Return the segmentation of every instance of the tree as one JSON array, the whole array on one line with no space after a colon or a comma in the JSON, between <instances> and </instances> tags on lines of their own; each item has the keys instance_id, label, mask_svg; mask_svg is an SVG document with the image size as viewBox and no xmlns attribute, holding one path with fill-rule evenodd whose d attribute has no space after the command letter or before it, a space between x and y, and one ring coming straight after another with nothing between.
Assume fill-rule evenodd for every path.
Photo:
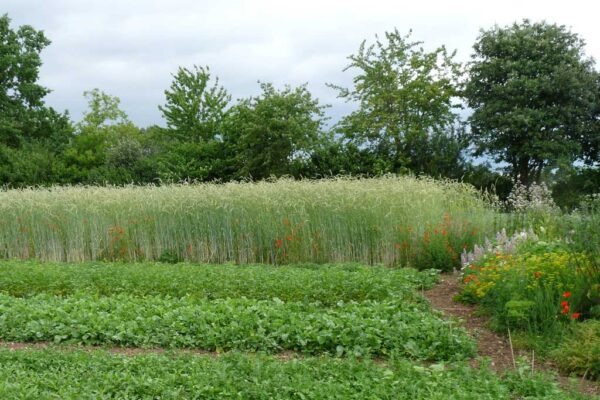
<instances>
[{"instance_id":1,"label":"tree","mask_svg":"<svg viewBox=\"0 0 600 400\"><path fill-rule=\"evenodd\" d=\"M173 137L180 141L205 142L215 138L218 133L225 114L226 109L231 99L230 95L220 86L217 78L212 86L209 86L210 78L209 68L194 66L192 70L180 67L174 78L169 90L165 90L166 102L165 106L158 106Z\"/></svg>"},{"instance_id":2,"label":"tree","mask_svg":"<svg viewBox=\"0 0 600 400\"><path fill-rule=\"evenodd\" d=\"M129 119L124 111L120 109L120 98L104 93L97 88L83 93L87 100L89 109L85 112L81 121L76 126L76 135L70 146L64 151L64 158L66 165L67 182L75 183L123 183L139 180L135 173L136 165L143 156L141 132Z\"/></svg>"},{"instance_id":3,"label":"tree","mask_svg":"<svg viewBox=\"0 0 600 400\"><path fill-rule=\"evenodd\" d=\"M354 88L349 89L334 85L328 85L338 91L338 97L358 103L358 109L342 119L337 129L346 137L361 147L368 147L386 164L389 172L408 171L432 173L427 162L433 150L431 143L453 139L445 134L457 121L456 109L460 106L454 102L459 94L458 87L461 71L460 64L453 61L454 53L449 54L443 46L427 53L421 46L422 42L410 42L410 34L403 36L395 30L385 33L384 39L377 38L374 44L367 46L366 41L362 42L356 55L349 56L350 63L343 71L358 70L353 79ZM436 147L436 151L445 151L446 147Z\"/></svg>"},{"instance_id":4,"label":"tree","mask_svg":"<svg viewBox=\"0 0 600 400\"><path fill-rule=\"evenodd\" d=\"M489 30L482 30L474 46L473 60L470 65L470 77L465 90L466 99L473 112L470 121L472 136L476 146L476 155L491 155L497 163L508 163L507 171L525 185L538 181L545 167L555 166L560 162L572 163L575 159L584 159L582 145L591 139L592 130L593 106L598 97L598 75L593 68L593 60L584 57L584 41L564 27L544 22L535 23L526 20L503 28L495 26Z\"/></svg>"},{"instance_id":5,"label":"tree","mask_svg":"<svg viewBox=\"0 0 600 400\"><path fill-rule=\"evenodd\" d=\"M84 91L84 96L88 102L89 111L85 112L82 120L79 126L80 130L85 129L100 129L112 125L125 125L130 123L128 117L124 111L120 109L120 98L110 95L96 88L90 91Z\"/></svg>"},{"instance_id":6,"label":"tree","mask_svg":"<svg viewBox=\"0 0 600 400\"><path fill-rule=\"evenodd\" d=\"M10 25L11 19L6 15L1 15L0 21L0 183L15 186L21 186L45 184L58 180L56 171L58 164L57 156L69 142L73 134L72 125L67 113L61 114L50 107L46 107L43 100L50 90L38 84L39 70L41 63L40 52L51 43L42 32L26 25L13 30Z\"/></svg>"},{"instance_id":7,"label":"tree","mask_svg":"<svg viewBox=\"0 0 600 400\"><path fill-rule=\"evenodd\" d=\"M67 114L61 114L44 105L43 98L51 91L37 83L39 76L39 69L42 64L40 53L50 42L43 33L28 25L22 26L15 30L10 27L10 19L6 14L0 17L0 144L14 148L20 148L23 144L34 142L51 145L55 149L59 149L68 142L72 134L71 124Z\"/></svg>"},{"instance_id":8,"label":"tree","mask_svg":"<svg viewBox=\"0 0 600 400\"><path fill-rule=\"evenodd\" d=\"M287 86L282 90L277 90L271 83L260 83L262 92L259 96L242 100L231 110L231 114L227 121L227 133L224 143L234 148L236 154L238 177L248 177L259 179L290 174L299 169L301 164L307 161L318 142L321 134L324 121L323 107L312 96L305 85L294 88Z\"/></svg>"}]
</instances>

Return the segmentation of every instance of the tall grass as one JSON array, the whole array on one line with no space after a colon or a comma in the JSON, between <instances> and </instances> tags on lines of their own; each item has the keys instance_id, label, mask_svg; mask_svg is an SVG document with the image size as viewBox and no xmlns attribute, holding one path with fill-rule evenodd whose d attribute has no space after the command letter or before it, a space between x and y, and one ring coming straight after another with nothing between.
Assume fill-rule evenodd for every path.
<instances>
[{"instance_id":1,"label":"tall grass","mask_svg":"<svg viewBox=\"0 0 600 400\"><path fill-rule=\"evenodd\" d=\"M374 179L334 179L314 181L277 180L272 182L118 187L55 187L47 189L25 189L0 192L0 257L75 262L90 260L172 260L211 263L233 262L238 263L343 262L353 261L369 264L382 263L387 265L448 268L459 263L458 255L464 246L468 247L493 230L494 212L485 198L468 185L453 182L391 176Z\"/></svg>"}]
</instances>

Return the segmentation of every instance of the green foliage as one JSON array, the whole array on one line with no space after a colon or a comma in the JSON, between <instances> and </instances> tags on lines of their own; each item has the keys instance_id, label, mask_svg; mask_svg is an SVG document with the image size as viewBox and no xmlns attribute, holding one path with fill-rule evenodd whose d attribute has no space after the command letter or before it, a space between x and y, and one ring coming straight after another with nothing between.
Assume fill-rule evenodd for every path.
<instances>
[{"instance_id":1,"label":"green foliage","mask_svg":"<svg viewBox=\"0 0 600 400\"><path fill-rule=\"evenodd\" d=\"M562 370L569 372L574 372L580 375L585 375L590 378L600 378L600 321L596 320L590 320L581 324L577 324L572 328L573 332L552 354L553 359Z\"/></svg>"},{"instance_id":2,"label":"green foliage","mask_svg":"<svg viewBox=\"0 0 600 400\"><path fill-rule=\"evenodd\" d=\"M195 348L214 351L235 350L274 352L289 350L310 354L323 354L362 356L386 356L391 355L428 360L448 360L465 359L475 353L475 344L462 328L432 312L427 304L401 300L341 302L324 309L321 303L285 302L277 298L271 300L237 299L222 299L210 300L189 297L175 298L163 296L136 297L124 293L106 297L80 293L63 298L39 293L22 299L0 294L0 338L11 341L49 341L93 345L111 345L134 347L174 347Z\"/></svg>"},{"instance_id":3,"label":"green foliage","mask_svg":"<svg viewBox=\"0 0 600 400\"><path fill-rule=\"evenodd\" d=\"M60 352L55 349L16 351L0 350L0 398L70 399L93 398L228 399L393 399L416 400L470 399L491 400L511 398L544 399L548 400L581 399L585 397L563 392L546 377L539 374L510 374L507 379L501 379L486 367L475 369L461 363L448 367L442 364L419 366L401 360L390 365L381 365L367 360L337 359L324 357L295 359L284 361L264 356L246 356L239 354L228 354L217 358L192 355L165 355L149 354L133 356L116 355L101 351Z\"/></svg>"},{"instance_id":4,"label":"green foliage","mask_svg":"<svg viewBox=\"0 0 600 400\"><path fill-rule=\"evenodd\" d=\"M240 177L249 177L256 180L277 176L290 175L309 159L321 136L324 121L323 108L304 85L294 88L287 86L279 91L270 83L260 83L262 92L259 96L242 100L232 109L227 124L225 141L231 143L235 151L238 168L236 175Z\"/></svg>"},{"instance_id":5,"label":"green foliage","mask_svg":"<svg viewBox=\"0 0 600 400\"><path fill-rule=\"evenodd\" d=\"M581 319L589 317L590 304L586 299L589 277L593 267L589 258L581 254L572 254L559 248L552 251L544 250L537 254L535 250L514 256L497 255L470 266L465 271L465 286L461 295L464 300L480 302L487 312L493 317L497 327L501 330L510 329L524 329L535 333L555 331L571 319Z\"/></svg>"},{"instance_id":6,"label":"green foliage","mask_svg":"<svg viewBox=\"0 0 600 400\"><path fill-rule=\"evenodd\" d=\"M64 150L63 157L64 165L63 180L70 183L95 183L102 184L108 182L120 184L124 183L139 182L136 172L139 171L144 155L140 130L130 122L125 112L120 109L120 101L118 97L109 95L97 89L83 92L87 100L89 109L85 112L82 121L76 125L76 136L69 146Z\"/></svg>"},{"instance_id":7,"label":"green foliage","mask_svg":"<svg viewBox=\"0 0 600 400\"><path fill-rule=\"evenodd\" d=\"M217 78L212 86L209 86L210 78L210 69L194 65L192 70L180 67L177 74L173 75L173 81L169 89L165 91L166 104L159 107L167 123L169 136L177 141L198 143L213 140L221 131L221 125L226 114L226 110L231 98L224 88L220 86Z\"/></svg>"},{"instance_id":8,"label":"green foliage","mask_svg":"<svg viewBox=\"0 0 600 400\"><path fill-rule=\"evenodd\" d=\"M572 210L580 207L581 203L585 202L587 197L595 194L600 193L600 168L596 167L581 167L577 168L563 168L551 177L553 182L552 188L553 196L557 204L562 208L568 210Z\"/></svg>"},{"instance_id":9,"label":"green foliage","mask_svg":"<svg viewBox=\"0 0 600 400\"><path fill-rule=\"evenodd\" d=\"M50 91L37 83L41 64L40 52L51 43L43 33L27 25L14 29L10 28L10 20L7 15L1 15L0 20L0 184L17 187L61 182L61 165L57 156L64 148L72 136L73 131L67 114L60 114L44 105L43 99Z\"/></svg>"},{"instance_id":10,"label":"green foliage","mask_svg":"<svg viewBox=\"0 0 600 400\"><path fill-rule=\"evenodd\" d=\"M350 89L329 85L339 92L339 98L358 103L359 109L341 120L338 129L349 139L362 146L369 146L380 161L389 160L385 172L412 172L448 176L447 168L454 169L463 162L461 153L467 144L458 132L452 133L452 128L457 119L455 99L459 95L458 86L462 66L453 60L454 54L448 54L444 46L427 53L421 46L422 42L409 42L410 35L402 36L397 30L385 33L385 40L377 39L374 45L367 46L364 40L357 53L349 57L350 63L344 70L358 70L353 79L354 88Z\"/></svg>"},{"instance_id":11,"label":"green foliage","mask_svg":"<svg viewBox=\"0 0 600 400\"><path fill-rule=\"evenodd\" d=\"M600 270L598 266L598 213L592 209L571 215L552 217L566 220L554 224L560 228L548 237L564 236L569 231L565 240L526 242L519 245L517 255L498 255L476 262L465 269L464 286L459 298L465 301L480 303L487 314L491 315L494 327L501 331L512 329L514 342L535 350L537 356L548 357L566 372L598 378L600 363L600 334L598 322L600 306Z\"/></svg>"},{"instance_id":12,"label":"green foliage","mask_svg":"<svg viewBox=\"0 0 600 400\"><path fill-rule=\"evenodd\" d=\"M41 63L40 52L51 43L41 31L37 31L30 26L26 25L14 30L10 26L10 20L6 14L0 17L0 143L12 147L19 147L24 139L32 139L36 133L36 118L43 107L43 99L50 90L37 83Z\"/></svg>"},{"instance_id":13,"label":"green foliage","mask_svg":"<svg viewBox=\"0 0 600 400\"><path fill-rule=\"evenodd\" d=\"M506 162L510 173L526 185L539 179L544 168L557 166L562 161L572 162L585 157L582 145L598 134L592 124L592 110L598 102L599 86L598 74L593 68L593 61L584 57L583 49L584 41L564 27L543 22L535 23L526 20L506 27L496 27L482 31L474 46L473 62L470 67L470 76L465 91L468 104L474 111L470 119L473 138L476 142L478 154L490 154L499 162Z\"/></svg>"},{"instance_id":14,"label":"green foliage","mask_svg":"<svg viewBox=\"0 0 600 400\"><path fill-rule=\"evenodd\" d=\"M110 125L124 125L130 122L125 112L120 109L120 100L117 96L112 96L96 88L92 90L84 92L84 96L88 101L89 110L85 112L82 120L79 126L81 130L90 129L97 129L104 128Z\"/></svg>"},{"instance_id":15,"label":"green foliage","mask_svg":"<svg viewBox=\"0 0 600 400\"><path fill-rule=\"evenodd\" d=\"M376 179L335 179L315 181L280 180L275 182L149 186L116 188L112 187L57 187L46 190L29 189L0 192L0 258L32 258L54 261L114 260L157 260L165 249L174 252L180 260L209 263L233 262L238 264L253 263L285 264L303 262L354 262L446 270L459 266L458 254L464 246L470 247L494 228L494 212L487 200L470 186L452 182L389 176ZM452 223L429 244L423 237L428 229L433 240L437 224L445 224L447 219Z\"/></svg>"},{"instance_id":16,"label":"green foliage","mask_svg":"<svg viewBox=\"0 0 600 400\"><path fill-rule=\"evenodd\" d=\"M121 293L128 293L136 296L159 295L174 297L192 297L213 299L240 298L267 300L278 298L287 302L302 301L319 302L326 306L334 305L339 301L384 300L390 298L415 300L410 287L429 288L438 280L435 271L417 271L409 268L393 269L382 267L367 267L354 264L340 265L329 265L301 264L290 266L199 265L185 264L168 265L153 263L121 263L59 264L17 261L2 261L0 265L0 291L18 297L41 293L63 296L81 292L106 296Z\"/></svg>"}]
</instances>

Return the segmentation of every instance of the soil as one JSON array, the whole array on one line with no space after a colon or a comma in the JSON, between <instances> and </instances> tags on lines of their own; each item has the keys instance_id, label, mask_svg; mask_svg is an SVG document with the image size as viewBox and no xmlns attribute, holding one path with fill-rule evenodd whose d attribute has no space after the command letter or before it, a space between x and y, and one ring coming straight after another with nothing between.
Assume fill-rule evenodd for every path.
<instances>
[{"instance_id":1,"label":"soil","mask_svg":"<svg viewBox=\"0 0 600 400\"><path fill-rule=\"evenodd\" d=\"M532 354L522 349L511 348L509 337L495 332L488 328L489 318L478 314L478 306L454 302L454 297L460 292L461 284L458 275L448 274L442 274L439 283L430 290L424 291L424 295L428 298L434 308L443 312L448 316L460 319L469 332L477 341L479 356L489 358L493 369L500 373L509 369L515 368L514 360L520 357L532 361ZM577 389L582 393L592 395L600 395L600 383L584 379L578 379ZM572 387L572 379L559 373L551 363L547 361L540 363L534 360L535 369L551 370L557 372L562 387L567 389ZM473 359L472 366L478 366L478 360Z\"/></svg>"}]
</instances>

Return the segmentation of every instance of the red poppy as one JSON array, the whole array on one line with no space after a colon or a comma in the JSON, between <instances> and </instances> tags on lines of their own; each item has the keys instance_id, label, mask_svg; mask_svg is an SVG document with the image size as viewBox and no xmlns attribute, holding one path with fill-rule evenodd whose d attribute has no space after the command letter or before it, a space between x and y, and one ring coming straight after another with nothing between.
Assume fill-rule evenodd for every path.
<instances>
[{"instance_id":1,"label":"red poppy","mask_svg":"<svg viewBox=\"0 0 600 400\"><path fill-rule=\"evenodd\" d=\"M566 306L564 306L561 312L563 314L567 314L569 312L570 308L567 304Z\"/></svg>"},{"instance_id":2,"label":"red poppy","mask_svg":"<svg viewBox=\"0 0 600 400\"><path fill-rule=\"evenodd\" d=\"M567 301L563 301L560 303L561 307L566 307L568 306L568 302Z\"/></svg>"},{"instance_id":3,"label":"red poppy","mask_svg":"<svg viewBox=\"0 0 600 400\"><path fill-rule=\"evenodd\" d=\"M571 317L573 319L578 319L580 317L580 313L573 313Z\"/></svg>"},{"instance_id":4,"label":"red poppy","mask_svg":"<svg viewBox=\"0 0 600 400\"><path fill-rule=\"evenodd\" d=\"M282 246L283 242L283 240L281 239L276 239L275 243L275 247L278 248Z\"/></svg>"},{"instance_id":5,"label":"red poppy","mask_svg":"<svg viewBox=\"0 0 600 400\"><path fill-rule=\"evenodd\" d=\"M571 296L571 292L564 292L563 295L563 297L567 298Z\"/></svg>"},{"instance_id":6,"label":"red poppy","mask_svg":"<svg viewBox=\"0 0 600 400\"><path fill-rule=\"evenodd\" d=\"M535 271L534 273L534 277L537 279L541 277L542 273L539 271Z\"/></svg>"},{"instance_id":7,"label":"red poppy","mask_svg":"<svg viewBox=\"0 0 600 400\"><path fill-rule=\"evenodd\" d=\"M292 235L287 235L286 239L289 241L292 241L293 239Z\"/></svg>"}]
</instances>

